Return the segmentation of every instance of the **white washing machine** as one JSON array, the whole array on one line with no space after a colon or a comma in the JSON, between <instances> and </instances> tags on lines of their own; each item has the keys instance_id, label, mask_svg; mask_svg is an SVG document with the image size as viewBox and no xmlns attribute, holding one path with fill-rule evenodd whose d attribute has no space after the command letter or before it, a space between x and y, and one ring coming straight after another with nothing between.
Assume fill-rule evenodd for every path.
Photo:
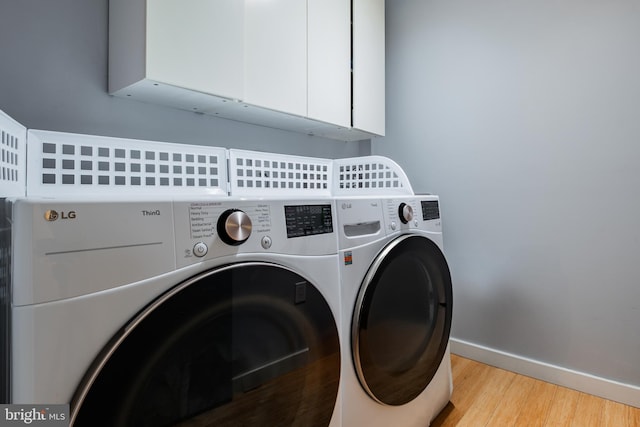
<instances>
[{"instance_id":1,"label":"white washing machine","mask_svg":"<svg viewBox=\"0 0 640 427\"><path fill-rule=\"evenodd\" d=\"M227 161L205 147L159 145L140 148L137 143L35 131L29 141L30 155L40 153L29 173L32 186L27 197L5 198L2 225L1 313L6 317L2 337L3 402L21 404L70 404L72 426L150 426L183 425L249 426L284 425L335 427L341 426L340 371L341 357L339 335L340 313L335 202L329 197L241 198L214 191ZM217 187L226 188L226 179Z\"/></svg>"},{"instance_id":2,"label":"white washing machine","mask_svg":"<svg viewBox=\"0 0 640 427\"><path fill-rule=\"evenodd\" d=\"M342 310L343 364L342 392L343 404L343 426L393 427L425 427L448 404L452 390L449 339L452 310L452 289L450 273L443 253L439 201L437 196L396 195L391 197L341 197L337 201Z\"/></svg>"}]
</instances>

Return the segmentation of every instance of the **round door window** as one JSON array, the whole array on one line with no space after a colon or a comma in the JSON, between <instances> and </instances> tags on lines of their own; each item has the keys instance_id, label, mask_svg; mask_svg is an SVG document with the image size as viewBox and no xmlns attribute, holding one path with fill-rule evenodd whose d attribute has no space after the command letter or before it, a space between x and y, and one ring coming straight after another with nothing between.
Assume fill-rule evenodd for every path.
<instances>
[{"instance_id":1,"label":"round door window","mask_svg":"<svg viewBox=\"0 0 640 427\"><path fill-rule=\"evenodd\" d=\"M282 267L261 263L251 263L231 266L203 274L178 287L146 310L124 330L125 337L116 337L120 344L108 351L111 355L103 358L104 368L100 370L88 391L80 391L81 399L72 404L72 413L78 410L74 426L123 426L148 427L181 425L222 426L259 426L292 425L325 427L329 425L337 398L340 373L340 350L336 324L330 308L318 289L298 274Z\"/></svg>"},{"instance_id":2,"label":"round door window","mask_svg":"<svg viewBox=\"0 0 640 427\"><path fill-rule=\"evenodd\" d=\"M352 350L357 375L364 389L378 402L390 405L402 405L416 398L429 384L436 372L445 353L451 326L452 302L452 290L450 272L442 252L430 239L413 235L408 235L399 238L387 246L376 258L365 278L359 292L352 322Z\"/></svg>"}]
</instances>

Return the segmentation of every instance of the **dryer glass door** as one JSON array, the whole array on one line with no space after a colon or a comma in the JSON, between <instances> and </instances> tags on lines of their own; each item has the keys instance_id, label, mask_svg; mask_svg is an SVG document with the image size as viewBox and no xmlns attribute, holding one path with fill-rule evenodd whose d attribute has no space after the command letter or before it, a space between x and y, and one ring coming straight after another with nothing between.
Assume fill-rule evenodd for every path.
<instances>
[{"instance_id":1,"label":"dryer glass door","mask_svg":"<svg viewBox=\"0 0 640 427\"><path fill-rule=\"evenodd\" d=\"M355 367L362 386L378 402L390 405L402 405L414 399L425 389L435 374L445 353L451 325L452 291L450 273L445 259L439 248L429 239L413 235L406 235L395 240L380 253L367 274L359 292L352 322L352 348Z\"/></svg>"},{"instance_id":2,"label":"dryer glass door","mask_svg":"<svg viewBox=\"0 0 640 427\"><path fill-rule=\"evenodd\" d=\"M191 279L159 299L132 321L96 361L96 369L88 374L85 387L80 389L72 405L72 417L77 413L74 426L116 426L147 427L180 425L191 426L278 426L293 425L327 427L336 403L340 373L340 351L336 323L331 309L317 288L298 274L279 266L261 263L244 263L211 271Z\"/></svg>"}]
</instances>

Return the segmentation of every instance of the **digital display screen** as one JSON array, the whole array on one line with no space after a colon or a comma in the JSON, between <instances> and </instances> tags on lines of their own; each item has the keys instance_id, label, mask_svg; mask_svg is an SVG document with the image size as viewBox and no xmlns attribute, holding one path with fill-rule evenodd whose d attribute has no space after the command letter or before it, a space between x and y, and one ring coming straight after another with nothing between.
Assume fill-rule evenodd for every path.
<instances>
[{"instance_id":1,"label":"digital display screen","mask_svg":"<svg viewBox=\"0 0 640 427\"><path fill-rule=\"evenodd\" d=\"M439 205L438 201L421 201L422 213L423 219L424 221L436 219L440 219Z\"/></svg>"},{"instance_id":2,"label":"digital display screen","mask_svg":"<svg viewBox=\"0 0 640 427\"><path fill-rule=\"evenodd\" d=\"M333 233L333 224L332 213L330 204L324 205L301 205L285 206L285 218L288 238L292 238L306 236L329 233Z\"/></svg>"}]
</instances>

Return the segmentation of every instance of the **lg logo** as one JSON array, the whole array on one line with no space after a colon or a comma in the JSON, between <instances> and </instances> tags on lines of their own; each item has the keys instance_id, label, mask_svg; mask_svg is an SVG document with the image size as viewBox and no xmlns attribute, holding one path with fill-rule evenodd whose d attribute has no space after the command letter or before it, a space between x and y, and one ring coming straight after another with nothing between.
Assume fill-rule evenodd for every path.
<instances>
[{"instance_id":1,"label":"lg logo","mask_svg":"<svg viewBox=\"0 0 640 427\"><path fill-rule=\"evenodd\" d=\"M70 211L66 212L62 211L59 212L55 210L47 210L44 215L45 219L50 222L55 221L59 219L63 220L70 219L75 219L76 217L76 211Z\"/></svg>"}]
</instances>

